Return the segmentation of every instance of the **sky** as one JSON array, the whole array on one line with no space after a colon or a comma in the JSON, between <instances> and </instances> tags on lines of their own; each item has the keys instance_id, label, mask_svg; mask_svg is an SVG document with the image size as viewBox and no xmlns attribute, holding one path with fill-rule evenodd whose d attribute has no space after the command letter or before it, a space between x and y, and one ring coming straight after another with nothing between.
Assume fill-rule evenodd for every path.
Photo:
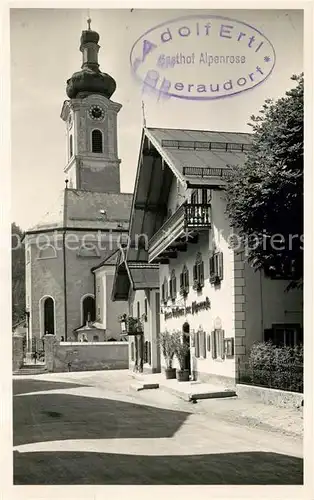
<instances>
[{"instance_id":1,"label":"sky","mask_svg":"<svg viewBox=\"0 0 314 500\"><path fill-rule=\"evenodd\" d=\"M133 44L141 35L157 25L181 16L183 11L174 10L103 9L89 11L93 27L100 35L99 61L101 70L113 76L117 83L117 88L111 99L123 105L118 117L118 147L121 160L121 192L133 192L143 121L142 100L144 104L146 125L152 127L198 129L245 132L251 132L249 125L250 115L258 114L266 98L279 98L292 86L291 75L303 72L303 12L295 10L185 10L184 14L220 15L246 23L260 31L271 41L276 53L276 63L270 76L261 84L249 90L233 96L209 101L199 101L173 98L166 100L157 100L156 95L142 92L142 87L132 74L130 67L130 54ZM65 125L59 116L66 96L66 80L81 67L81 54L79 50L81 31L86 28L87 9L11 9L11 110L12 220L25 230L39 222L45 213L54 205L64 185L65 176L63 171L66 160ZM218 45L212 39L205 43L204 38L194 39L192 49L185 38L182 46L187 54L187 48L196 52L218 53ZM206 67L195 64L192 68L176 67L176 79L192 78L201 82ZM210 67L211 77L223 78L222 68ZM180 51L181 38L172 46L175 51Z\"/></svg>"}]
</instances>

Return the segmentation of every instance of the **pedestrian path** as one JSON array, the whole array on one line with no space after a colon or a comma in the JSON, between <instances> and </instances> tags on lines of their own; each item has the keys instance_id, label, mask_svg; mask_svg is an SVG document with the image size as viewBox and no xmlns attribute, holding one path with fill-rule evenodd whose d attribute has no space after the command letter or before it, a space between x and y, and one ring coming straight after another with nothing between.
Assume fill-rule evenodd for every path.
<instances>
[{"instance_id":1,"label":"pedestrian path","mask_svg":"<svg viewBox=\"0 0 314 500\"><path fill-rule=\"evenodd\" d=\"M157 374L134 374L133 377L137 382L131 386L137 391L141 390L158 388L171 393L187 401L195 401L201 399L236 397L236 391L222 385L205 383L195 381L183 382L179 382L175 379L166 379L164 374L159 373Z\"/></svg>"}]
</instances>

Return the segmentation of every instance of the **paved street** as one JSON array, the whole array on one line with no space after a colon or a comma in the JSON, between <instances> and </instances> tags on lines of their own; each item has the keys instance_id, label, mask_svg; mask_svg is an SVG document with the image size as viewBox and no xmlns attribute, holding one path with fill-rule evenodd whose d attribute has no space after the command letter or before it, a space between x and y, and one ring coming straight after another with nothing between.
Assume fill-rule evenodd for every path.
<instances>
[{"instance_id":1,"label":"paved street","mask_svg":"<svg viewBox=\"0 0 314 500\"><path fill-rule=\"evenodd\" d=\"M248 405L236 399L203 401L196 404L186 402L159 389L137 392L131 390L132 379L127 371L110 371L37 375L31 378L15 377L14 382L14 484L20 484L222 484L253 485L276 484L296 485L303 483L302 437L284 435L256 425L248 417ZM289 413L279 409L271 410L261 404L267 420L272 410L289 420Z\"/></svg>"}]
</instances>

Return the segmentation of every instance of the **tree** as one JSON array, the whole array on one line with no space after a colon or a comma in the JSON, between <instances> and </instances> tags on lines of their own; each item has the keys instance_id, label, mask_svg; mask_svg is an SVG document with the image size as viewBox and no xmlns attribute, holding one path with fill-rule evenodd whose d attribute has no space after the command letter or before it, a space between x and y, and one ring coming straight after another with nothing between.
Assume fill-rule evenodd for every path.
<instances>
[{"instance_id":1,"label":"tree","mask_svg":"<svg viewBox=\"0 0 314 500\"><path fill-rule=\"evenodd\" d=\"M11 245L12 267L12 321L13 325L22 320L25 316L25 261L24 246L21 242L23 234L22 229L14 223L11 224Z\"/></svg>"},{"instance_id":2,"label":"tree","mask_svg":"<svg viewBox=\"0 0 314 500\"><path fill-rule=\"evenodd\" d=\"M302 74L298 76L293 75L291 79L297 83L295 87L286 92L285 96L276 101L266 99L259 116L252 116L250 125L253 129L253 139L252 150L248 152L244 165L232 167L226 190L227 202L226 211L231 224L246 243L248 259L255 269L263 269L267 275L280 275L290 280L289 287L302 286L303 280L303 116L304 78Z\"/></svg>"}]
</instances>

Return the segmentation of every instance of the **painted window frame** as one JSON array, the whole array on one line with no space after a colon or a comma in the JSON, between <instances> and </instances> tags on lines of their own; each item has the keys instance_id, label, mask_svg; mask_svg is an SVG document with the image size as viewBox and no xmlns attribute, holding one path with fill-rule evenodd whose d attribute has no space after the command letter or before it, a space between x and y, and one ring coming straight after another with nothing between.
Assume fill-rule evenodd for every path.
<instances>
[{"instance_id":1,"label":"painted window frame","mask_svg":"<svg viewBox=\"0 0 314 500\"><path fill-rule=\"evenodd\" d=\"M222 329L216 329L211 332L211 342L210 340L211 347L212 359L213 359L217 361L223 361L225 358L225 343L224 345L225 331Z\"/></svg>"}]
</instances>

